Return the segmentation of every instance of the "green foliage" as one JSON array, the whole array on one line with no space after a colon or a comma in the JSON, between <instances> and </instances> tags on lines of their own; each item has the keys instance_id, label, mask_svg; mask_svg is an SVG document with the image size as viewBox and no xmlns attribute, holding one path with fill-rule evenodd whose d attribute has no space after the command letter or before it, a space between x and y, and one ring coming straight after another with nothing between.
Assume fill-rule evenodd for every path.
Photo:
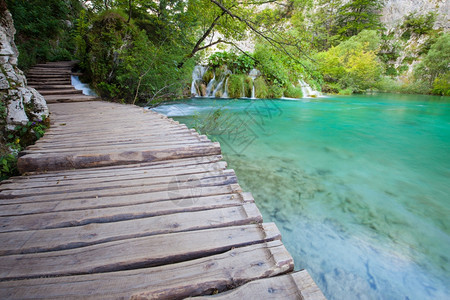
<instances>
[{"instance_id":1,"label":"green foliage","mask_svg":"<svg viewBox=\"0 0 450 300\"><path fill-rule=\"evenodd\" d=\"M208 65L214 69L225 66L235 74L246 74L255 66L255 62L249 55L242 54L238 56L234 53L225 51L221 52L216 52L211 55L208 60Z\"/></svg>"},{"instance_id":2,"label":"green foliage","mask_svg":"<svg viewBox=\"0 0 450 300\"><path fill-rule=\"evenodd\" d=\"M233 65L232 70L236 73L247 74L250 70L254 68L255 64L255 61L250 57L246 55L242 54L243 55L238 56L234 62Z\"/></svg>"},{"instance_id":3,"label":"green foliage","mask_svg":"<svg viewBox=\"0 0 450 300\"><path fill-rule=\"evenodd\" d=\"M238 98L242 97L244 89L244 83L245 75L237 74L231 74L228 80L228 96L231 98Z\"/></svg>"},{"instance_id":4,"label":"green foliage","mask_svg":"<svg viewBox=\"0 0 450 300\"><path fill-rule=\"evenodd\" d=\"M288 86L284 92L284 96L290 98L296 98L298 99L303 97L303 95L301 87L296 87L292 85L290 86Z\"/></svg>"},{"instance_id":5,"label":"green foliage","mask_svg":"<svg viewBox=\"0 0 450 300\"><path fill-rule=\"evenodd\" d=\"M262 76L260 76L255 79L253 83L255 87L255 96L256 98L265 99L269 97L269 88L265 80Z\"/></svg>"},{"instance_id":6,"label":"green foliage","mask_svg":"<svg viewBox=\"0 0 450 300\"><path fill-rule=\"evenodd\" d=\"M385 74L385 75L392 76L397 76L398 74L397 70L393 65L389 65L386 67Z\"/></svg>"},{"instance_id":7,"label":"green foliage","mask_svg":"<svg viewBox=\"0 0 450 300\"><path fill-rule=\"evenodd\" d=\"M379 0L352 0L340 7L338 11L336 26L334 30L341 40L345 40L360 33L362 30L378 30L383 28L379 19L380 17L379 13L382 7L382 2Z\"/></svg>"},{"instance_id":8,"label":"green foliage","mask_svg":"<svg viewBox=\"0 0 450 300\"><path fill-rule=\"evenodd\" d=\"M432 88L432 94L446 96L450 96L450 71L445 74L441 74L436 77L433 83Z\"/></svg>"},{"instance_id":9,"label":"green foliage","mask_svg":"<svg viewBox=\"0 0 450 300\"><path fill-rule=\"evenodd\" d=\"M16 33L15 40L20 54L18 64L21 69L26 70L33 65L39 62L47 61L66 60L72 58L75 45L71 35L71 23L81 10L81 6L78 0L34 0L30 1L18 0L7 0L8 8L13 16Z\"/></svg>"},{"instance_id":10,"label":"green foliage","mask_svg":"<svg viewBox=\"0 0 450 300\"><path fill-rule=\"evenodd\" d=\"M353 93L353 89L351 88L346 88L348 89L343 89L339 90L338 94L341 95L351 95Z\"/></svg>"},{"instance_id":11,"label":"green foliage","mask_svg":"<svg viewBox=\"0 0 450 300\"><path fill-rule=\"evenodd\" d=\"M131 22L127 22L128 16L119 10L106 10L87 22L82 15L78 22L79 53L84 56L79 58L84 62L85 71L89 76L98 93L103 97L117 101L131 103L136 101L147 102L154 102L160 99L172 99L182 97L183 88L189 83L192 66L192 60L188 60L181 68L178 63L184 55L182 49L170 44L157 45L150 41L146 32L138 28ZM79 36L84 32L86 36Z\"/></svg>"},{"instance_id":12,"label":"green foliage","mask_svg":"<svg viewBox=\"0 0 450 300\"><path fill-rule=\"evenodd\" d=\"M210 69L208 69L203 76L203 81L207 83L208 82L209 82L213 79L214 75L214 71Z\"/></svg>"},{"instance_id":13,"label":"green foliage","mask_svg":"<svg viewBox=\"0 0 450 300\"><path fill-rule=\"evenodd\" d=\"M289 69L286 65L285 57L279 53L275 52L272 48L266 47L262 43L256 46L254 56L259 62L258 68L267 79L267 80L273 84L284 86L290 83L289 76L290 78Z\"/></svg>"},{"instance_id":14,"label":"green foliage","mask_svg":"<svg viewBox=\"0 0 450 300\"><path fill-rule=\"evenodd\" d=\"M49 120L44 117L36 121L30 121L23 125L17 125L14 130L8 131L3 131L0 142L0 181L18 174L17 169L17 156L20 151L29 145L33 144L37 140L43 136L49 125Z\"/></svg>"},{"instance_id":15,"label":"green foliage","mask_svg":"<svg viewBox=\"0 0 450 300\"><path fill-rule=\"evenodd\" d=\"M234 53L232 53L225 51L221 52L216 52L211 55L208 60L208 65L213 66L211 67L216 68L224 65L231 66L237 58L237 55Z\"/></svg>"},{"instance_id":16,"label":"green foliage","mask_svg":"<svg viewBox=\"0 0 450 300\"><path fill-rule=\"evenodd\" d=\"M408 39L412 32L418 34L418 35L425 34L429 33L433 28L433 26L436 20L436 13L432 12L427 13L429 14L423 15L418 15L415 13L411 13L406 16L401 28L406 29L402 36L406 34L404 38Z\"/></svg>"},{"instance_id":17,"label":"green foliage","mask_svg":"<svg viewBox=\"0 0 450 300\"><path fill-rule=\"evenodd\" d=\"M431 86L437 77L444 78L449 71L450 59L450 34L446 33L441 35L431 47L427 54L422 61L422 62L417 65L415 69L415 77L419 80L428 81Z\"/></svg>"},{"instance_id":18,"label":"green foliage","mask_svg":"<svg viewBox=\"0 0 450 300\"><path fill-rule=\"evenodd\" d=\"M322 52L317 55L316 59L319 63L319 67L323 74L326 81L330 83L339 81L340 89L352 88L353 90L358 92L366 90L375 84L382 72L382 67L376 56L376 49L380 40L376 38L373 31L362 31L359 35L351 38L335 47L330 48L327 52Z\"/></svg>"},{"instance_id":19,"label":"green foliage","mask_svg":"<svg viewBox=\"0 0 450 300\"><path fill-rule=\"evenodd\" d=\"M284 88L276 84L273 84L269 86L269 98L272 98L277 99L283 97L284 89Z\"/></svg>"},{"instance_id":20,"label":"green foliage","mask_svg":"<svg viewBox=\"0 0 450 300\"><path fill-rule=\"evenodd\" d=\"M245 97L249 97L249 99L252 95L253 83L253 79L249 76L245 76L244 81L244 93Z\"/></svg>"},{"instance_id":21,"label":"green foliage","mask_svg":"<svg viewBox=\"0 0 450 300\"><path fill-rule=\"evenodd\" d=\"M12 154L6 154L0 156L0 181L4 180L12 176L17 175L18 175L17 164L17 159L16 155Z\"/></svg>"}]
</instances>

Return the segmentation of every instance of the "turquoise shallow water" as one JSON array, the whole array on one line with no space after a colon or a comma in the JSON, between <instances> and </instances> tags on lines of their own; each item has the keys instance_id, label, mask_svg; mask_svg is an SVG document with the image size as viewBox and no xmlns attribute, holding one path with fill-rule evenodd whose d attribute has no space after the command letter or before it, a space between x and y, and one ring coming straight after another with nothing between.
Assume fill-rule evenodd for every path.
<instances>
[{"instance_id":1,"label":"turquoise shallow water","mask_svg":"<svg viewBox=\"0 0 450 300\"><path fill-rule=\"evenodd\" d=\"M274 221L282 233L284 243L294 258L297 269L307 268L328 299L450 299L450 98L382 94L374 96L329 97L297 101L279 100L227 100L197 99L160 106L154 110L168 115L190 126L205 124L205 118L221 106L220 116L215 115L216 121L201 129L209 132L212 138L220 142L225 159L236 172L243 190L252 192L266 222Z\"/></svg>"}]
</instances>

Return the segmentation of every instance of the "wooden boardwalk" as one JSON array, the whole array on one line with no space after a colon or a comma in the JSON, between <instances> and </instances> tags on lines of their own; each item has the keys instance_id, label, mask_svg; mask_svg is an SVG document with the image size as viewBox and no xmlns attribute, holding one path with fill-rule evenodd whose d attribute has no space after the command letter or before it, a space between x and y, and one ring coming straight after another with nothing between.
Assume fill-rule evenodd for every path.
<instances>
[{"instance_id":1,"label":"wooden boardwalk","mask_svg":"<svg viewBox=\"0 0 450 300\"><path fill-rule=\"evenodd\" d=\"M220 154L220 146L183 125L157 113L133 106L96 101L80 102L59 97L57 102L49 104L52 126L42 139L22 153L19 159L19 168L23 175L0 183L0 299L125 299L179 299L190 297L229 299L325 299L306 271L293 272L293 259L282 244L280 234L274 223L262 223L262 217L251 195L242 191L233 170L228 169Z\"/></svg>"}]
</instances>

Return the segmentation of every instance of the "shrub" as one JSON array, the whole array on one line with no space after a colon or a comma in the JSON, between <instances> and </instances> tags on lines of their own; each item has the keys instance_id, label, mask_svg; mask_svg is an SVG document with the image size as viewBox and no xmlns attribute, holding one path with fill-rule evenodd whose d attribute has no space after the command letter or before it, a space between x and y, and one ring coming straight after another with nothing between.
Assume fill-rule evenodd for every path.
<instances>
[{"instance_id":1,"label":"shrub","mask_svg":"<svg viewBox=\"0 0 450 300\"><path fill-rule=\"evenodd\" d=\"M49 61L54 61L64 59L72 59L75 48L74 40L72 37L72 22L82 9L80 1L74 0L45 0L21 1L7 0L8 8L12 14L17 32L15 39L16 44L20 53L18 63L19 68L26 70L37 62Z\"/></svg>"},{"instance_id":2,"label":"shrub","mask_svg":"<svg viewBox=\"0 0 450 300\"><path fill-rule=\"evenodd\" d=\"M261 76L255 79L253 83L255 87L255 97L258 98L264 99L269 97L269 89L265 79Z\"/></svg>"},{"instance_id":3,"label":"shrub","mask_svg":"<svg viewBox=\"0 0 450 300\"><path fill-rule=\"evenodd\" d=\"M298 99L303 97L303 95L301 87L296 87L291 85L284 91L284 95L285 97L294 98L298 98Z\"/></svg>"},{"instance_id":4,"label":"shrub","mask_svg":"<svg viewBox=\"0 0 450 300\"><path fill-rule=\"evenodd\" d=\"M448 72L444 75L441 75L436 78L433 83L432 92L433 94L438 95L446 96L450 96L450 72Z\"/></svg>"},{"instance_id":5,"label":"shrub","mask_svg":"<svg viewBox=\"0 0 450 300\"><path fill-rule=\"evenodd\" d=\"M269 88L269 97L275 99L284 97L283 96L284 90L285 89L276 84L271 84Z\"/></svg>"},{"instance_id":6,"label":"shrub","mask_svg":"<svg viewBox=\"0 0 450 300\"><path fill-rule=\"evenodd\" d=\"M404 35L403 33L405 39L411 32L418 34L425 34L431 31L433 28L434 23L436 19L436 15L434 12L430 12L425 15L416 15L415 13L411 13L406 16L401 28L406 29ZM406 36L405 33L408 32Z\"/></svg>"},{"instance_id":7,"label":"shrub","mask_svg":"<svg viewBox=\"0 0 450 300\"><path fill-rule=\"evenodd\" d=\"M352 88L349 88L345 89L339 90L338 94L341 95L351 95L353 93L353 89Z\"/></svg>"},{"instance_id":8,"label":"shrub","mask_svg":"<svg viewBox=\"0 0 450 300\"><path fill-rule=\"evenodd\" d=\"M244 85L244 80L245 76L243 75L235 74L231 74L228 80L228 96L231 98L238 98L242 97L243 93Z\"/></svg>"},{"instance_id":9,"label":"shrub","mask_svg":"<svg viewBox=\"0 0 450 300\"><path fill-rule=\"evenodd\" d=\"M245 97L251 97L252 95L253 84L253 80L250 76L246 76L244 82L244 93Z\"/></svg>"}]
</instances>

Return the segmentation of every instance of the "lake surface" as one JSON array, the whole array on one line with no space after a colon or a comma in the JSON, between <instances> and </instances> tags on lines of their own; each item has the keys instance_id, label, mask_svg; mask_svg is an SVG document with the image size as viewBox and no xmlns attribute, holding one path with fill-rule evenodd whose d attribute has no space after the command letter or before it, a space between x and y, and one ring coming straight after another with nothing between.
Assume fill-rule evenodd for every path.
<instances>
[{"instance_id":1,"label":"lake surface","mask_svg":"<svg viewBox=\"0 0 450 300\"><path fill-rule=\"evenodd\" d=\"M251 192L266 222L274 221L282 233L283 241L295 260L296 269L306 268L329 299L450 299L450 98L423 96L382 94L374 96L330 97L295 101L283 100L231 100L197 99L160 106L155 110L209 134L212 139L220 142L225 159L236 172L243 190Z\"/></svg>"}]
</instances>

